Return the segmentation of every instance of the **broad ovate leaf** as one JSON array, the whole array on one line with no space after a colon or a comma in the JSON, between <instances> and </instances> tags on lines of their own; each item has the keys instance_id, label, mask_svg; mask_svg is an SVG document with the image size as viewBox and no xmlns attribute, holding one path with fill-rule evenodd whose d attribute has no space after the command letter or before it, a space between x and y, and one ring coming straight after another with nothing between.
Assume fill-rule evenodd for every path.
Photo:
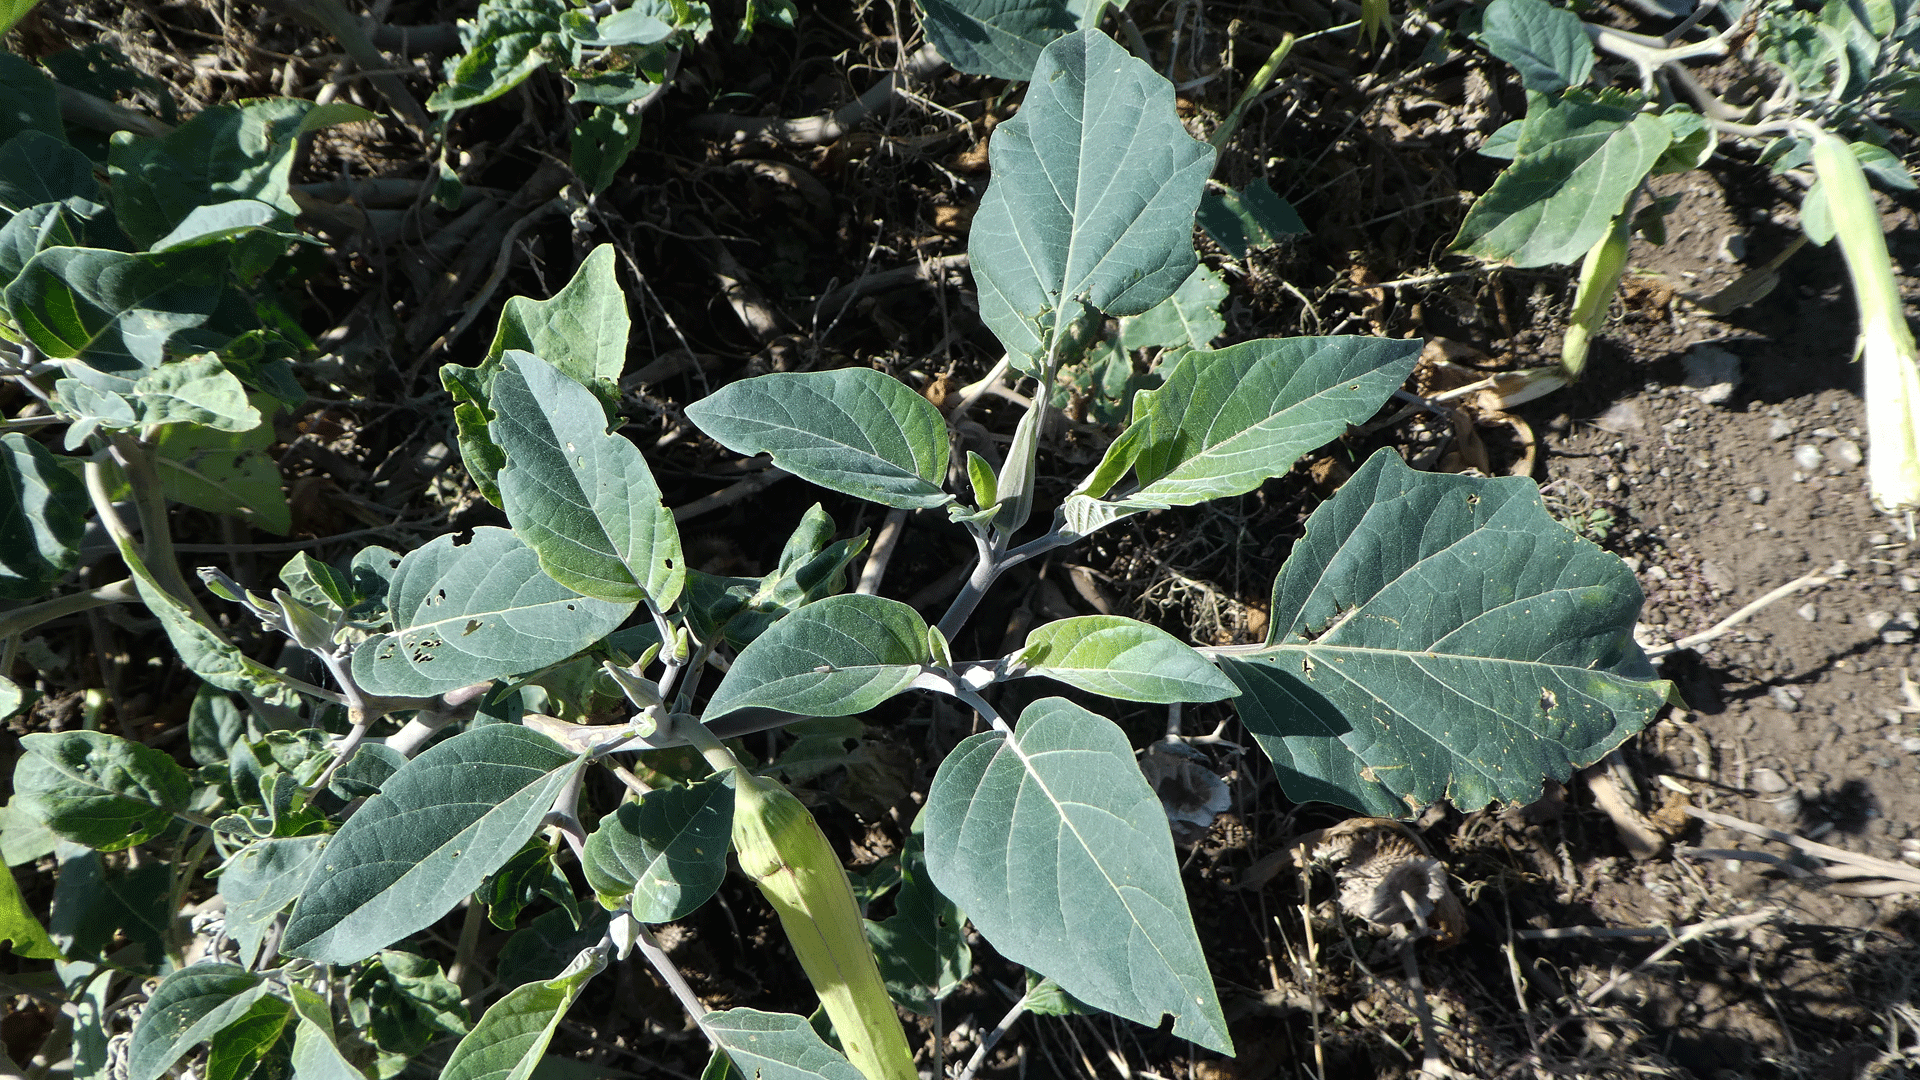
<instances>
[{"instance_id":1,"label":"broad ovate leaf","mask_svg":"<svg viewBox=\"0 0 1920 1080\"><path fill-rule=\"evenodd\" d=\"M475 728L429 748L390 778L328 843L286 926L281 951L326 963L353 964L436 921L515 855L586 762L543 736L516 725L494 724Z\"/></svg>"},{"instance_id":2,"label":"broad ovate leaf","mask_svg":"<svg viewBox=\"0 0 1920 1080\"><path fill-rule=\"evenodd\" d=\"M33 600L43 595L77 563L89 500L81 481L60 465L56 456L25 436L17 432L0 435L0 600Z\"/></svg>"},{"instance_id":3,"label":"broad ovate leaf","mask_svg":"<svg viewBox=\"0 0 1920 1080\"><path fill-rule=\"evenodd\" d=\"M932 659L926 623L905 603L871 595L852 594L828 597L802 607L774 625L741 651L710 701L704 715L709 721L751 708L820 717L853 715L864 712L906 689Z\"/></svg>"},{"instance_id":4,"label":"broad ovate leaf","mask_svg":"<svg viewBox=\"0 0 1920 1080\"><path fill-rule=\"evenodd\" d=\"M191 1048L211 1038L227 1026L241 1018L269 989L264 979L232 964L201 963L174 970L150 993L128 1048L127 1074L130 1080L157 1080Z\"/></svg>"},{"instance_id":5,"label":"broad ovate leaf","mask_svg":"<svg viewBox=\"0 0 1920 1080\"><path fill-rule=\"evenodd\" d=\"M1191 234L1196 207L1215 159L1212 148L1189 135L1175 111L1172 85L1098 31L1082 30L1059 38L1044 48L1018 116L995 129L991 142L993 175L970 233L969 251L983 318L1026 372L1042 368L1082 302L1110 315L1138 315L1169 297L1196 266Z\"/></svg>"},{"instance_id":6,"label":"broad ovate leaf","mask_svg":"<svg viewBox=\"0 0 1920 1080\"><path fill-rule=\"evenodd\" d=\"M607 965L604 947L584 949L560 974L551 980L521 984L493 1004L454 1050L440 1076L442 1080L527 1080L538 1066L560 1022L588 982Z\"/></svg>"},{"instance_id":7,"label":"broad ovate leaf","mask_svg":"<svg viewBox=\"0 0 1920 1080\"><path fill-rule=\"evenodd\" d=\"M948 995L972 974L972 953L967 941L965 918L959 908L935 889L927 875L920 819L899 864L900 883L895 898L895 914L882 921L868 920L865 927L890 996L898 1006L923 1015L931 1014L935 1002Z\"/></svg>"},{"instance_id":8,"label":"broad ovate leaf","mask_svg":"<svg viewBox=\"0 0 1920 1080\"><path fill-rule=\"evenodd\" d=\"M464 545L445 535L408 554L394 572L386 595L393 628L362 643L353 654L352 670L364 688L379 693L425 696L536 669L564 660L619 626L635 605L592 599L560 584L542 571L536 552L509 530L481 526Z\"/></svg>"},{"instance_id":9,"label":"broad ovate leaf","mask_svg":"<svg viewBox=\"0 0 1920 1080\"><path fill-rule=\"evenodd\" d=\"M1454 243L1454 250L1523 267L1575 263L1601 238L1635 189L1667 149L1674 130L1658 117L1611 105L1571 101L1549 105L1536 96L1522 130L1514 161L1473 205Z\"/></svg>"},{"instance_id":10,"label":"broad ovate leaf","mask_svg":"<svg viewBox=\"0 0 1920 1080\"><path fill-rule=\"evenodd\" d=\"M113 851L141 843L165 829L174 812L186 809L192 797L192 786L184 770L165 753L110 734L94 731L28 734L20 740L24 752L15 767L12 808L40 820L59 837L99 850Z\"/></svg>"},{"instance_id":11,"label":"broad ovate leaf","mask_svg":"<svg viewBox=\"0 0 1920 1080\"><path fill-rule=\"evenodd\" d=\"M227 262L223 254L202 249L135 254L93 248L56 247L38 252L5 289L5 304L14 322L39 351L53 359L76 359L93 371L134 378L163 361L166 344L176 332L201 325L211 316L222 295ZM69 374L82 378L85 373L69 367Z\"/></svg>"},{"instance_id":12,"label":"broad ovate leaf","mask_svg":"<svg viewBox=\"0 0 1920 1080\"><path fill-rule=\"evenodd\" d=\"M218 883L219 892L226 905L226 933L240 947L242 960L252 961L273 920L297 899L311 877L316 857L328 839L322 835L258 840L233 855L222 868Z\"/></svg>"},{"instance_id":13,"label":"broad ovate leaf","mask_svg":"<svg viewBox=\"0 0 1920 1080\"><path fill-rule=\"evenodd\" d=\"M722 1046L740 1076L749 1080L867 1080L845 1056L824 1041L805 1017L789 1014L772 1014L743 1007L708 1013L702 1024L709 1035Z\"/></svg>"},{"instance_id":14,"label":"broad ovate leaf","mask_svg":"<svg viewBox=\"0 0 1920 1080\"><path fill-rule=\"evenodd\" d=\"M1408 377L1422 348L1419 341L1353 337L1261 339L1219 350L1197 350L1184 354L1160 389L1136 396L1133 426L1111 446L1099 466L1062 508L1068 529L1081 535L1142 510L1198 503L1252 491L1267 479L1286 473L1301 454L1343 435L1348 426L1368 419ZM1099 500L1131 469L1139 487L1118 500Z\"/></svg>"},{"instance_id":15,"label":"broad ovate leaf","mask_svg":"<svg viewBox=\"0 0 1920 1080\"><path fill-rule=\"evenodd\" d=\"M1270 636L1263 647L1222 658L1223 668L1242 688L1235 707L1271 759L1290 798L1334 802L1378 815L1406 816L1444 797L1466 812L1496 801L1525 802L1538 797L1545 778L1564 781L1645 725L1667 698L1668 685L1657 679L1631 634L1643 597L1631 571L1617 558L1558 524L1545 512L1533 483L1519 478L1484 479L1416 472L1389 450L1377 453L1311 518L1274 584Z\"/></svg>"},{"instance_id":16,"label":"broad ovate leaf","mask_svg":"<svg viewBox=\"0 0 1920 1080\"><path fill-rule=\"evenodd\" d=\"M1034 629L1009 664L1017 674L1047 677L1090 692L1125 700L1158 703L1217 701L1237 694L1234 684L1200 654L1165 631L1145 623L1119 616L1095 615L1056 620Z\"/></svg>"},{"instance_id":17,"label":"broad ovate leaf","mask_svg":"<svg viewBox=\"0 0 1920 1080\"><path fill-rule=\"evenodd\" d=\"M1076 28L1079 22L1063 0L919 0L923 27L928 39L955 68L966 73L1017 81L1029 78L1045 46Z\"/></svg>"},{"instance_id":18,"label":"broad ovate leaf","mask_svg":"<svg viewBox=\"0 0 1920 1080\"><path fill-rule=\"evenodd\" d=\"M1593 46L1580 16L1541 0L1493 0L1484 11L1480 40L1496 56L1517 68L1525 90L1551 94L1585 83L1595 61Z\"/></svg>"},{"instance_id":19,"label":"broad ovate leaf","mask_svg":"<svg viewBox=\"0 0 1920 1080\"><path fill-rule=\"evenodd\" d=\"M716 778L687 786L656 789L638 803L623 803L602 821L585 846L582 864L589 883L609 909L630 904L633 917L644 924L668 923L686 916L710 899L725 876L730 840L734 793L731 787Z\"/></svg>"},{"instance_id":20,"label":"broad ovate leaf","mask_svg":"<svg viewBox=\"0 0 1920 1080\"><path fill-rule=\"evenodd\" d=\"M278 465L266 451L277 439L272 425L260 423L248 430L235 431L194 424L174 424L161 428L154 441L159 455L157 467L165 494L173 500L213 512L235 516L267 532L285 535L293 524Z\"/></svg>"},{"instance_id":21,"label":"broad ovate leaf","mask_svg":"<svg viewBox=\"0 0 1920 1080\"><path fill-rule=\"evenodd\" d=\"M0 209L17 213L36 205L61 202L71 197L91 200L99 196L99 187L93 175L92 164L85 154L45 132L29 129L0 145Z\"/></svg>"},{"instance_id":22,"label":"broad ovate leaf","mask_svg":"<svg viewBox=\"0 0 1920 1080\"><path fill-rule=\"evenodd\" d=\"M866 367L811 373L776 373L736 382L686 408L687 416L704 432L729 449L742 454L770 453L774 464L820 486L893 507L915 509L942 506L953 498L941 489L948 458L947 425L931 402L894 378Z\"/></svg>"},{"instance_id":23,"label":"broad ovate leaf","mask_svg":"<svg viewBox=\"0 0 1920 1080\"><path fill-rule=\"evenodd\" d=\"M1003 956L1056 979L1076 999L1154 1028L1171 1013L1174 1034L1229 1055L1233 1046L1190 915L1164 808L1141 774L1125 736L1113 723L1058 697L1028 705L1012 735L990 730L964 740L942 761L924 810L927 865L933 881Z\"/></svg>"},{"instance_id":24,"label":"broad ovate leaf","mask_svg":"<svg viewBox=\"0 0 1920 1080\"><path fill-rule=\"evenodd\" d=\"M493 383L491 436L507 453L506 466L496 475L504 508L517 536L534 549L544 570L558 582L585 595L613 603L647 601L660 610L672 608L684 585L686 570L677 529L643 456L630 440L608 431L598 400L585 387L535 355L517 350L506 353Z\"/></svg>"}]
</instances>

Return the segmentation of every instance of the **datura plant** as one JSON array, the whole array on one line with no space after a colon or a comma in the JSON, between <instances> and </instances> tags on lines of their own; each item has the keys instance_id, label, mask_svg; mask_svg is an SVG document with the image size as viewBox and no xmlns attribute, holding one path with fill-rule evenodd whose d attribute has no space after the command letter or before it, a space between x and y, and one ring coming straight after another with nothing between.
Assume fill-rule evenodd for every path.
<instances>
[{"instance_id":1,"label":"datura plant","mask_svg":"<svg viewBox=\"0 0 1920 1080\"><path fill-rule=\"evenodd\" d=\"M868 367L764 375L723 386L685 411L706 437L846 497L947 520L975 546L964 586L940 618L846 585L865 542L812 509L763 576L723 577L693 568L643 452L617 429L629 323L610 248L594 251L550 300L511 299L485 356L445 368L465 467L507 521L402 552L372 546L336 566L299 553L268 583L201 569L223 615L257 620L288 645L271 663L240 651L180 571L165 525L168 500L213 499L181 477L182 444L220 446L204 469L240 461L288 367L236 298L288 243L230 203L282 191L287 157L261 162L253 193L172 184L164 217L151 218L134 179L100 191L83 159L9 187L4 301L9 369L41 389L67 452L5 434L0 594L24 603L0 614L7 642L53 616L107 603L141 602L202 684L187 729L192 763L100 730L27 735L4 825L8 848L59 860L51 936L16 897L0 899L0 931L58 964L49 986L69 1003L77 1078L104 1074L106 1008L137 980L157 976L126 1051L130 1080L155 1080L194 1061L195 1076L390 1077L426 1068L450 1080L531 1076L567 1012L601 971L638 953L677 996L715 1053L713 1075L905 1080L917 1074L901 1011L927 1013L971 972L973 939L1080 1003L1230 1053L1228 1025L1190 912L1167 816L1119 725L1082 702L1231 703L1290 795L1403 818L1445 799L1464 810L1530 800L1639 731L1669 694L1630 635L1642 596L1625 564L1551 520L1531 480L1422 474L1382 449L1313 514L1274 581L1264 642L1199 648L1138 620L1100 614L1037 625L1007 656L955 656L972 612L1008 570L1131 518L1250 493L1376 413L1414 369L1420 342L1344 336L1246 341L1215 349L1220 291L1196 258L1192 231L1216 152L1186 132L1167 81L1100 33L1081 29L1044 46L1017 116L992 132L992 175L970 237L981 314L1017 370L1048 386L1120 326L1159 365L1132 392L1123 433L1057 507L1042 500L1049 395L1035 392L1003 459L957 454L943 415L913 388ZM899 858L894 916L867 921L835 851L773 762L749 760L737 738L791 727L814 752L912 710L911 694L944 695L979 717L977 734L924 750L938 765ZM651 932L707 904L729 874L729 854L767 897L824 1007L824 1018L705 1007ZM284 150L313 116L293 110L167 136L231 160ZM224 948L190 963L178 907L212 882L224 909ZM90 523L119 551L127 579L59 596ZM70 160L55 127L0 145L0 162ZM270 484L227 484L216 513L285 511ZM419 936L464 906L449 968L425 957ZM491 1001L473 946L485 920L506 931ZM1074 689L1002 715L1004 684L1032 678ZM1596 101L1610 133L1657 126L1661 145L1693 136ZM241 139L258 122L284 140Z\"/></svg>"},{"instance_id":2,"label":"datura plant","mask_svg":"<svg viewBox=\"0 0 1920 1080\"><path fill-rule=\"evenodd\" d=\"M1663 2L1677 25L1658 38L1589 22L1547 0L1494 0L1485 9L1476 38L1483 47L1515 68L1527 95L1527 116L1493 132L1479 152L1511 163L1472 207L1453 246L1464 254L1525 267L1581 263L1577 290L1560 359L1564 375L1578 378L1624 273L1634 232L1656 244L1665 242L1663 219L1679 198L1649 196L1649 178L1698 168L1717 152L1744 156L1807 183L1801 218L1809 239L1824 245L1840 222L1833 195L1839 153L1853 157L1850 176L1865 171L1886 188L1912 192L1915 180L1884 144L1891 124L1920 127L1915 53L1920 49L1920 7L1909 0L1827 0L1815 11L1777 0L1730 3ZM1731 59L1762 75L1753 101L1735 105L1707 88L1690 65ZM1719 315L1760 298L1777 280L1774 266L1764 266L1715 295L1693 298L1704 308ZM1857 290L1870 287L1861 267L1865 250L1843 240ZM1849 190L1849 214L1871 213L1864 182ZM1861 296L1863 319L1878 301Z\"/></svg>"}]
</instances>

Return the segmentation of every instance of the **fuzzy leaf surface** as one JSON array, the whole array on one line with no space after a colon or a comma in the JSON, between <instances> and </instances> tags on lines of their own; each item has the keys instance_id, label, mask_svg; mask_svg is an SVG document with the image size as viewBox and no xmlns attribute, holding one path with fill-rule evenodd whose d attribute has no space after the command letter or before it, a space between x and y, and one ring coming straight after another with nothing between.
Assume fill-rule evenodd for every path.
<instances>
[{"instance_id":1,"label":"fuzzy leaf surface","mask_svg":"<svg viewBox=\"0 0 1920 1080\"><path fill-rule=\"evenodd\" d=\"M1189 136L1173 106L1173 86L1098 31L1083 30L1058 38L1043 50L1018 116L995 129L990 143L993 174L970 233L969 252L983 319L1013 354L1021 370L1038 370L1072 319L1061 317L1064 308L1084 303L1110 315L1139 315L1172 295L1197 265L1191 238L1194 215L1215 154L1210 146Z\"/></svg>"},{"instance_id":2,"label":"fuzzy leaf surface","mask_svg":"<svg viewBox=\"0 0 1920 1080\"><path fill-rule=\"evenodd\" d=\"M15 766L13 808L36 816L61 838L99 850L115 851L141 843L165 829L174 811L186 809L192 797L192 786L185 772L168 754L104 732L84 731L27 734L20 740L24 753Z\"/></svg>"},{"instance_id":3,"label":"fuzzy leaf surface","mask_svg":"<svg viewBox=\"0 0 1920 1080\"><path fill-rule=\"evenodd\" d=\"M868 710L904 690L931 660L927 624L905 603L875 596L851 594L829 597L805 606L778 622L741 652L707 706L704 716L708 721L746 709L767 709L819 717L854 715Z\"/></svg>"},{"instance_id":4,"label":"fuzzy leaf surface","mask_svg":"<svg viewBox=\"0 0 1920 1080\"><path fill-rule=\"evenodd\" d=\"M1181 346L1202 350L1226 328L1218 308L1227 295L1227 286L1219 271L1200 264L1173 294L1144 314L1120 320L1120 344L1127 349Z\"/></svg>"},{"instance_id":5,"label":"fuzzy leaf surface","mask_svg":"<svg viewBox=\"0 0 1920 1080\"><path fill-rule=\"evenodd\" d=\"M1124 700L1158 703L1217 701L1237 694L1236 687L1200 654L1165 631L1145 623L1119 616L1093 615L1056 620L1034 629L1013 660L1024 668L1022 675L1047 677L1090 692Z\"/></svg>"},{"instance_id":6,"label":"fuzzy leaf surface","mask_svg":"<svg viewBox=\"0 0 1920 1080\"><path fill-rule=\"evenodd\" d=\"M35 346L52 359L78 359L96 371L132 377L161 363L167 342L176 332L203 324L213 312L222 294L226 260L220 253L198 249L156 254L135 254L92 248L55 247L37 253L5 289L5 302L15 323Z\"/></svg>"},{"instance_id":7,"label":"fuzzy leaf surface","mask_svg":"<svg viewBox=\"0 0 1920 1080\"><path fill-rule=\"evenodd\" d=\"M865 927L890 996L897 1005L923 1015L930 1015L935 1001L949 994L972 973L972 954L967 942L965 918L959 908L935 889L927 875L923 838L916 832L903 854L899 869L900 881L895 898L895 914L882 921L868 920Z\"/></svg>"},{"instance_id":8,"label":"fuzzy leaf surface","mask_svg":"<svg viewBox=\"0 0 1920 1080\"><path fill-rule=\"evenodd\" d=\"M958 71L1016 81L1029 79L1045 45L1077 28L1078 21L1063 0L920 0L922 24L928 39Z\"/></svg>"},{"instance_id":9,"label":"fuzzy leaf surface","mask_svg":"<svg viewBox=\"0 0 1920 1080\"><path fill-rule=\"evenodd\" d=\"M0 209L18 212L40 204L61 202L71 197L93 200L99 193L99 186L94 177L91 162L85 155L59 139L38 130L28 130L0 145Z\"/></svg>"},{"instance_id":10,"label":"fuzzy leaf surface","mask_svg":"<svg viewBox=\"0 0 1920 1080\"><path fill-rule=\"evenodd\" d=\"M408 554L393 573L387 597L394 629L362 643L354 652L351 670L364 687L375 692L424 696L535 669L564 660L617 627L635 605L587 598L555 581L541 569L536 552L507 529L479 527L465 546L447 534Z\"/></svg>"},{"instance_id":11,"label":"fuzzy leaf surface","mask_svg":"<svg viewBox=\"0 0 1920 1080\"><path fill-rule=\"evenodd\" d=\"M1658 680L1630 633L1643 598L1625 563L1555 522L1543 508L1534 484L1521 478L1481 479L1417 472L1386 451L1376 453L1334 497L1315 511L1274 584L1271 633L1264 649L1221 660L1242 691L1235 706L1277 769L1290 798L1333 802L1383 816L1406 816L1444 797L1468 813L1495 801L1526 802L1538 797L1544 779L1566 780L1641 728L1666 699L1668 683Z\"/></svg>"},{"instance_id":12,"label":"fuzzy leaf surface","mask_svg":"<svg viewBox=\"0 0 1920 1080\"><path fill-rule=\"evenodd\" d=\"M311 877L316 857L327 841L323 835L257 840L230 858L216 884L226 905L227 935L240 946L242 959L250 959L257 951L273 919L295 901Z\"/></svg>"},{"instance_id":13,"label":"fuzzy leaf surface","mask_svg":"<svg viewBox=\"0 0 1920 1080\"><path fill-rule=\"evenodd\" d=\"M398 772L329 840L309 887L297 903L283 935L282 952L328 963L354 963L433 923L515 855L585 761L545 737L516 725L494 724L472 729L430 748Z\"/></svg>"},{"instance_id":14,"label":"fuzzy leaf surface","mask_svg":"<svg viewBox=\"0 0 1920 1080\"><path fill-rule=\"evenodd\" d=\"M893 507L915 509L942 506L953 498L941 489L948 457L948 438L944 419L928 400L897 380L869 368L844 368L826 372L770 374L736 382L686 408L687 415L703 431L729 449L742 454L770 453L775 465L823 487Z\"/></svg>"},{"instance_id":15,"label":"fuzzy leaf surface","mask_svg":"<svg viewBox=\"0 0 1920 1080\"><path fill-rule=\"evenodd\" d=\"M722 1046L741 1077L751 1080L864 1080L862 1073L820 1037L806 1018L791 1014L762 1012L744 1007L712 1012L706 1018L706 1029Z\"/></svg>"},{"instance_id":16,"label":"fuzzy leaf surface","mask_svg":"<svg viewBox=\"0 0 1920 1080\"><path fill-rule=\"evenodd\" d=\"M1518 69L1525 90L1549 94L1584 84L1594 65L1594 50L1581 19L1574 12L1558 8L1544 0L1493 0L1484 13L1480 39L1490 52Z\"/></svg>"},{"instance_id":17,"label":"fuzzy leaf surface","mask_svg":"<svg viewBox=\"0 0 1920 1080\"><path fill-rule=\"evenodd\" d=\"M1053 978L1078 999L1153 1028L1172 1013L1174 1034L1230 1055L1232 1044L1188 908L1164 808L1141 774L1125 735L1111 722L1062 699L1049 697L1027 707L1011 737L993 730L966 739L940 764L924 809L927 864L934 884L956 903L1001 955Z\"/></svg>"},{"instance_id":18,"label":"fuzzy leaf surface","mask_svg":"<svg viewBox=\"0 0 1920 1080\"><path fill-rule=\"evenodd\" d=\"M544 570L557 581L590 597L612 602L650 601L662 611L674 606L687 576L677 528L640 450L624 436L607 432L598 400L585 387L535 355L517 350L506 353L493 386L491 435L509 456L497 479L505 510L517 536L534 549Z\"/></svg>"},{"instance_id":19,"label":"fuzzy leaf surface","mask_svg":"<svg viewBox=\"0 0 1920 1080\"><path fill-rule=\"evenodd\" d=\"M656 789L638 803L624 802L602 821L585 846L583 868L590 884L610 908L629 902L635 920L654 925L679 920L706 902L724 879L729 848L734 794L732 788L715 778L688 786Z\"/></svg>"},{"instance_id":20,"label":"fuzzy leaf surface","mask_svg":"<svg viewBox=\"0 0 1920 1080\"><path fill-rule=\"evenodd\" d=\"M1417 361L1420 342L1358 337L1261 339L1219 350L1196 350L1181 357L1162 388L1136 396L1133 426L1109 448L1100 465L1063 507L1068 528L1080 535L1144 510L1199 503L1251 491L1269 478L1285 474L1300 455L1335 438L1372 415L1404 381ZM1131 468L1139 483L1138 489L1115 501L1098 501Z\"/></svg>"},{"instance_id":21,"label":"fuzzy leaf surface","mask_svg":"<svg viewBox=\"0 0 1920 1080\"><path fill-rule=\"evenodd\" d=\"M174 424L161 428L155 441L159 454L157 465L165 494L172 499L207 511L235 516L269 532L284 535L292 528L291 509L284 491L278 465L265 451L278 439L271 424L259 424L245 431L231 431L195 424Z\"/></svg>"},{"instance_id":22,"label":"fuzzy leaf surface","mask_svg":"<svg viewBox=\"0 0 1920 1080\"><path fill-rule=\"evenodd\" d=\"M134 1031L127 1056L129 1080L157 1080L192 1047L206 1041L247 1012L268 990L263 979L231 964L199 963L175 970L154 989Z\"/></svg>"}]
</instances>

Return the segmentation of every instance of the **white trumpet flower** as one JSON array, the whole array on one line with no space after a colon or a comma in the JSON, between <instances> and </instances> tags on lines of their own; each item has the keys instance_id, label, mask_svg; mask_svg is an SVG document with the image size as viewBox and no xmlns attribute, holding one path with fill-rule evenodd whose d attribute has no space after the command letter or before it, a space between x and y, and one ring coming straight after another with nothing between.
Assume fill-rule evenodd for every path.
<instances>
[{"instance_id":1,"label":"white trumpet flower","mask_svg":"<svg viewBox=\"0 0 1920 1080\"><path fill-rule=\"evenodd\" d=\"M1847 264L1860 314L1859 354L1864 364L1864 390L1869 438L1869 483L1872 500L1878 508L1891 513L1909 513L1920 508L1920 356L1905 316L1876 207L1857 157L1846 142L1822 130L1814 137L1813 162L1843 256Z\"/></svg>"}]
</instances>

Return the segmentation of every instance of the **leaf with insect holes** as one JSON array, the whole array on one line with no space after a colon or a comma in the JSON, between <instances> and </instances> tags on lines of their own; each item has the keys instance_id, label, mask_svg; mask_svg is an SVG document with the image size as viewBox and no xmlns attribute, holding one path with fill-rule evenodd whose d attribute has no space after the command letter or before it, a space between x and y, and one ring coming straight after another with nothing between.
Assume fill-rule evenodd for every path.
<instances>
[{"instance_id":1,"label":"leaf with insect holes","mask_svg":"<svg viewBox=\"0 0 1920 1080\"><path fill-rule=\"evenodd\" d=\"M1314 515L1274 582L1269 636L1264 649L1221 658L1222 667L1243 691L1234 703L1295 801L1330 801L1381 816L1407 816L1444 797L1468 813L1495 801L1527 802L1538 797L1544 777L1564 781L1638 731L1667 700L1668 684L1657 679L1631 634L1643 595L1622 560L1561 526L1546 513L1533 482L1520 478L1482 479L1416 472L1386 449L1376 454Z\"/></svg>"},{"instance_id":2,"label":"leaf with insect holes","mask_svg":"<svg viewBox=\"0 0 1920 1080\"><path fill-rule=\"evenodd\" d=\"M447 534L408 554L393 573L387 596L393 629L361 643L352 656L352 672L365 690L385 694L427 696L536 669L564 660L618 627L636 605L592 599L560 584L541 570L536 552L508 530L481 526L464 545Z\"/></svg>"}]
</instances>

